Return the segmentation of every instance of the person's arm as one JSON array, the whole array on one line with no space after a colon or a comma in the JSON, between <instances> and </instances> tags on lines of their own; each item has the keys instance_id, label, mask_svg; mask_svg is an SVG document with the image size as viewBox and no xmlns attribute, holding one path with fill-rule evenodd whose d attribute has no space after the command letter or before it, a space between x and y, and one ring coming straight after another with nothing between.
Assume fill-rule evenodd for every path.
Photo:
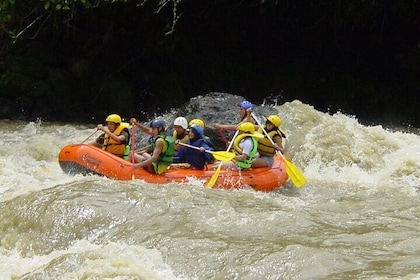
<instances>
[{"instance_id":1,"label":"person's arm","mask_svg":"<svg viewBox=\"0 0 420 280\"><path fill-rule=\"evenodd\" d=\"M243 152L241 155L237 155L232 159L234 162L237 161L243 161L247 159L248 156L249 155Z\"/></svg>"},{"instance_id":2,"label":"person's arm","mask_svg":"<svg viewBox=\"0 0 420 280\"><path fill-rule=\"evenodd\" d=\"M129 130L125 128L121 133L121 137L122 136L124 137L124 141L121 141L127 144L129 143L129 135L130 135L128 131Z\"/></svg>"},{"instance_id":3,"label":"person's arm","mask_svg":"<svg viewBox=\"0 0 420 280\"><path fill-rule=\"evenodd\" d=\"M208 151L212 151L213 149L213 148L209 146L206 142L202 142L201 144L200 151L204 153L205 153L204 156L206 160L213 160L214 158L212 154L207 152L206 153L206 149Z\"/></svg>"},{"instance_id":4,"label":"person's arm","mask_svg":"<svg viewBox=\"0 0 420 280\"><path fill-rule=\"evenodd\" d=\"M131 124L133 124L138 127L145 133L151 135L152 135L152 128L145 126L137 121L135 118L131 118L130 121Z\"/></svg>"},{"instance_id":5,"label":"person's arm","mask_svg":"<svg viewBox=\"0 0 420 280\"><path fill-rule=\"evenodd\" d=\"M106 134L112 139L118 142L122 142L125 141L126 137L123 135L118 135L118 136L110 131L109 131L108 127L104 126L101 124L97 126L97 129L102 131Z\"/></svg>"},{"instance_id":6,"label":"person's arm","mask_svg":"<svg viewBox=\"0 0 420 280\"><path fill-rule=\"evenodd\" d=\"M273 147L278 151L279 151L283 152L282 139L282 137L278 135L275 135L272 140L273 140L274 144Z\"/></svg>"},{"instance_id":7,"label":"person's arm","mask_svg":"<svg viewBox=\"0 0 420 280\"><path fill-rule=\"evenodd\" d=\"M202 141L200 146L202 147L199 147L204 149L199 149L202 151L207 150L211 151L214 149L204 141Z\"/></svg>"},{"instance_id":8,"label":"person's arm","mask_svg":"<svg viewBox=\"0 0 420 280\"><path fill-rule=\"evenodd\" d=\"M254 124L255 124L255 120L253 119L251 113L252 115L252 109L250 108L246 110L246 115L244 119L241 123L244 122L250 122Z\"/></svg>"},{"instance_id":9,"label":"person's arm","mask_svg":"<svg viewBox=\"0 0 420 280\"><path fill-rule=\"evenodd\" d=\"M233 161L243 161L247 159L253 147L253 145L252 140L248 137L246 138L245 138L243 146L242 153L241 155L236 155L233 159Z\"/></svg>"},{"instance_id":10,"label":"person's arm","mask_svg":"<svg viewBox=\"0 0 420 280\"><path fill-rule=\"evenodd\" d=\"M162 139L159 139L156 141L156 145L154 149L151 157L144 161L137 163L133 165L133 168L138 168L150 165L158 159L161 153L164 146L164 141L166 141Z\"/></svg>"},{"instance_id":11,"label":"person's arm","mask_svg":"<svg viewBox=\"0 0 420 280\"><path fill-rule=\"evenodd\" d=\"M223 124L215 123L214 126L215 129L218 129L230 131L235 131L237 129L237 125L231 125Z\"/></svg>"}]
</instances>

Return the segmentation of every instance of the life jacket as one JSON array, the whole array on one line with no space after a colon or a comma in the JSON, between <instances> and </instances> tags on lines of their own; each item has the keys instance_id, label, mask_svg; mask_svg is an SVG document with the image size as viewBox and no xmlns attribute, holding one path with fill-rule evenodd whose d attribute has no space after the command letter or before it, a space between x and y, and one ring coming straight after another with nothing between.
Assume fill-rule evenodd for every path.
<instances>
[{"instance_id":1,"label":"life jacket","mask_svg":"<svg viewBox=\"0 0 420 280\"><path fill-rule=\"evenodd\" d=\"M252 139L253 147L250 153L245 160L241 161L235 161L236 165L243 169L246 169L251 167L252 161L254 157L257 152L258 143L256 139L250 134L243 133L243 134L238 135L235 139L233 145L234 150L238 155L242 155L242 150L239 146L239 144L244 138L249 137Z\"/></svg>"},{"instance_id":2,"label":"life jacket","mask_svg":"<svg viewBox=\"0 0 420 280\"><path fill-rule=\"evenodd\" d=\"M270 140L266 137L268 136L264 134L264 138L259 138L258 141L258 151L260 155L265 156L274 156L276 152ZM277 130L273 130L269 132L267 132L267 133L272 140L276 135L282 136ZM263 132L261 128L260 129L259 127L258 132L263 133Z\"/></svg>"},{"instance_id":3,"label":"life jacket","mask_svg":"<svg viewBox=\"0 0 420 280\"><path fill-rule=\"evenodd\" d=\"M174 141L178 140L182 143L186 144L188 142L189 138L188 132L186 129L185 132L183 135L178 135L176 130L174 130L173 133L173 137ZM178 151L180 149L181 145L177 144L175 144L175 151Z\"/></svg>"},{"instance_id":4,"label":"life jacket","mask_svg":"<svg viewBox=\"0 0 420 280\"><path fill-rule=\"evenodd\" d=\"M203 138L206 142L206 143L210 148L214 149L214 146L209 136L205 135L204 134Z\"/></svg>"},{"instance_id":5,"label":"life jacket","mask_svg":"<svg viewBox=\"0 0 420 280\"><path fill-rule=\"evenodd\" d=\"M182 151L183 154L182 157L187 162L194 168L202 170L208 161L211 161L213 158L211 154L206 152L202 152L196 149L188 148ZM203 147L203 145L206 149L210 148L207 141L202 138L198 138L200 139L189 140L188 144L197 147Z\"/></svg>"},{"instance_id":6,"label":"life jacket","mask_svg":"<svg viewBox=\"0 0 420 280\"><path fill-rule=\"evenodd\" d=\"M128 157L130 150L130 134L128 130L129 126L129 124L124 122L122 122L116 129L113 133L118 136L119 136L125 129L128 134L128 139L126 139L122 142L116 141L110 137L109 136L109 135L105 133L104 138L104 143L102 149L113 154L123 158Z\"/></svg>"},{"instance_id":7,"label":"life jacket","mask_svg":"<svg viewBox=\"0 0 420 280\"><path fill-rule=\"evenodd\" d=\"M173 157L175 153L174 145L174 141L173 137L169 136L162 135L158 135L153 138L153 141L151 145L151 148L152 152L155 148L156 146L156 142L159 138L164 140L164 146L157 160L153 163L152 163L154 170L156 174L160 174L164 172L172 162L173 161Z\"/></svg>"}]
</instances>

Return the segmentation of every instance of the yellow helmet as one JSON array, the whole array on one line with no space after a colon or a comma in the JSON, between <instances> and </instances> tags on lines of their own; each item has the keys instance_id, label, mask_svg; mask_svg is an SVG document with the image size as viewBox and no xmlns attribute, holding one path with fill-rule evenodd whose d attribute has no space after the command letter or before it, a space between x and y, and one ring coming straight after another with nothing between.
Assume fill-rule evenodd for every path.
<instances>
[{"instance_id":1,"label":"yellow helmet","mask_svg":"<svg viewBox=\"0 0 420 280\"><path fill-rule=\"evenodd\" d=\"M113 122L119 124L122 122L121 117L119 115L115 114L113 114L109 115L106 119L106 122Z\"/></svg>"},{"instance_id":2,"label":"yellow helmet","mask_svg":"<svg viewBox=\"0 0 420 280\"><path fill-rule=\"evenodd\" d=\"M254 124L253 124L250 122L244 122L239 125L238 130L248 133L252 134L256 131L255 130Z\"/></svg>"},{"instance_id":3,"label":"yellow helmet","mask_svg":"<svg viewBox=\"0 0 420 280\"><path fill-rule=\"evenodd\" d=\"M281 126L282 122L281 118L279 116L275 115L271 115L267 117L267 121L271 122L274 126L278 128L279 127Z\"/></svg>"},{"instance_id":4,"label":"yellow helmet","mask_svg":"<svg viewBox=\"0 0 420 280\"><path fill-rule=\"evenodd\" d=\"M191 125L195 124L199 126L203 129L205 128L205 124L204 121L203 121L200 119L194 119L189 122L189 126L193 126Z\"/></svg>"}]
</instances>

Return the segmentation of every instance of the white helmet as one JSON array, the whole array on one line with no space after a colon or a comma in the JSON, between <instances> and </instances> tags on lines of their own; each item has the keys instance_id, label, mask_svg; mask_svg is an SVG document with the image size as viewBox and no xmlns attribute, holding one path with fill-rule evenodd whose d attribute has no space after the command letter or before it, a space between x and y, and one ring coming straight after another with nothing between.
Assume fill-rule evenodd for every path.
<instances>
[{"instance_id":1,"label":"white helmet","mask_svg":"<svg viewBox=\"0 0 420 280\"><path fill-rule=\"evenodd\" d=\"M187 118L181 117L177 117L174 121L174 125L180 126L184 129L187 129L188 125L188 123L186 119Z\"/></svg>"}]
</instances>

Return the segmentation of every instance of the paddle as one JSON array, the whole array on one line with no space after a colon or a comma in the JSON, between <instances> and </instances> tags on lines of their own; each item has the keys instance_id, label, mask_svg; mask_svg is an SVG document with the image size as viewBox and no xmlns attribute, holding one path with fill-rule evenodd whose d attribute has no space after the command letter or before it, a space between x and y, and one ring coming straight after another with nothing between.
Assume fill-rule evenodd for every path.
<instances>
[{"instance_id":1,"label":"paddle","mask_svg":"<svg viewBox=\"0 0 420 280\"><path fill-rule=\"evenodd\" d=\"M149 145L139 148L136 149L135 152L140 153L141 153L145 152L147 148L148 148L152 145L150 143Z\"/></svg>"},{"instance_id":2,"label":"paddle","mask_svg":"<svg viewBox=\"0 0 420 280\"><path fill-rule=\"evenodd\" d=\"M228 161L232 160L235 155L236 154L231 152L225 151L215 151L205 150L205 152L212 154L216 160L224 161ZM177 144L191 148L198 150L200 150L200 148L195 146L190 145L179 141Z\"/></svg>"},{"instance_id":3,"label":"paddle","mask_svg":"<svg viewBox=\"0 0 420 280\"><path fill-rule=\"evenodd\" d=\"M223 161L221 161L217 168L215 172L210 179L207 186L211 188L214 186L219 176ZM231 148L235 139L239 132L239 130L237 130L234 135L226 151L227 153Z\"/></svg>"},{"instance_id":4,"label":"paddle","mask_svg":"<svg viewBox=\"0 0 420 280\"><path fill-rule=\"evenodd\" d=\"M135 129L134 131L135 126L133 122L132 124L131 129L131 155L132 171L131 169L132 175L132 180L136 179L135 178L134 169L133 165L134 167L135 160L134 156L135 152L135 138L136 140L135 133Z\"/></svg>"},{"instance_id":5,"label":"paddle","mask_svg":"<svg viewBox=\"0 0 420 280\"><path fill-rule=\"evenodd\" d=\"M302 186L306 183L306 179L302 173L298 168L298 167L284 157L284 156L280 151L276 151L283 159L285 163L286 167L286 171L289 177L292 181L294 185L298 188ZM257 118L254 113L251 113L251 115L254 119L272 144L274 145L274 143L272 139L271 139L266 131Z\"/></svg>"},{"instance_id":6,"label":"paddle","mask_svg":"<svg viewBox=\"0 0 420 280\"><path fill-rule=\"evenodd\" d=\"M86 139L81 142L82 145L84 143L95 134L97 133L98 129L96 129L93 133L89 135Z\"/></svg>"}]
</instances>

